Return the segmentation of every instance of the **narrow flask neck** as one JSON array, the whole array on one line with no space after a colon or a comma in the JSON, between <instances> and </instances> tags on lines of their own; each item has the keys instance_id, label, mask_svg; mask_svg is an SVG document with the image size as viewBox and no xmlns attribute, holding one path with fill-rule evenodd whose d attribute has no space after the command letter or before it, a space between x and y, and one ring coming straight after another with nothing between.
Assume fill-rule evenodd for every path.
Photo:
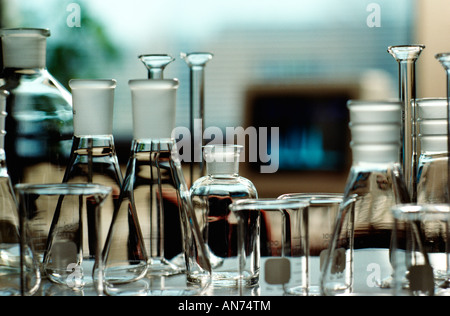
<instances>
[{"instance_id":1,"label":"narrow flask neck","mask_svg":"<svg viewBox=\"0 0 450 316\"><path fill-rule=\"evenodd\" d=\"M238 146L228 145L209 145L204 147L204 156L206 164L206 170L208 175L213 176L223 176L232 177L238 176L239 172L239 165L240 155L242 147Z\"/></svg>"},{"instance_id":2,"label":"narrow flask neck","mask_svg":"<svg viewBox=\"0 0 450 316\"><path fill-rule=\"evenodd\" d=\"M175 140L168 138L159 138L161 139L144 138L138 139L134 138L132 145L132 150L134 153L147 152L153 152L170 151L174 150L175 146Z\"/></svg>"},{"instance_id":3,"label":"narrow flask neck","mask_svg":"<svg viewBox=\"0 0 450 316\"><path fill-rule=\"evenodd\" d=\"M239 161L234 161L232 162L211 162L206 164L206 168L208 176L216 176L235 177L239 176Z\"/></svg>"},{"instance_id":4,"label":"narrow flask neck","mask_svg":"<svg viewBox=\"0 0 450 316\"><path fill-rule=\"evenodd\" d=\"M115 150L114 139L112 135L97 135L95 136L74 136L73 149L77 154L81 155L85 155L92 154L95 156L110 156L115 154Z\"/></svg>"},{"instance_id":5,"label":"narrow flask neck","mask_svg":"<svg viewBox=\"0 0 450 316\"><path fill-rule=\"evenodd\" d=\"M46 69L46 49L47 45L45 37L11 37L7 36L2 38L3 48L3 58L4 68L34 69Z\"/></svg>"}]
</instances>

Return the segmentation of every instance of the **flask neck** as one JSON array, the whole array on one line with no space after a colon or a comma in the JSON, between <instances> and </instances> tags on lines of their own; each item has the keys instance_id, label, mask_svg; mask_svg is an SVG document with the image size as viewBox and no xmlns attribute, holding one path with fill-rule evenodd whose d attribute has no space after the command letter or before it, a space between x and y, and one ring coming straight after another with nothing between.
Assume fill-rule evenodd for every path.
<instances>
[{"instance_id":1,"label":"flask neck","mask_svg":"<svg viewBox=\"0 0 450 316\"><path fill-rule=\"evenodd\" d=\"M207 173L209 176L218 177L235 177L239 176L239 164L238 160L233 162L215 162L207 163L206 166Z\"/></svg>"},{"instance_id":2,"label":"flask neck","mask_svg":"<svg viewBox=\"0 0 450 316\"><path fill-rule=\"evenodd\" d=\"M2 35L3 58L4 68L35 69L41 69L46 68L46 48L47 50L46 34L32 33L27 34L26 32L18 33Z\"/></svg>"},{"instance_id":3,"label":"flask neck","mask_svg":"<svg viewBox=\"0 0 450 316\"><path fill-rule=\"evenodd\" d=\"M204 147L204 156L206 164L206 171L209 176L214 176L237 177L239 174L239 163L242 146L226 145L209 145Z\"/></svg>"},{"instance_id":4,"label":"flask neck","mask_svg":"<svg viewBox=\"0 0 450 316\"><path fill-rule=\"evenodd\" d=\"M132 152L137 153L163 152L169 152L176 151L176 144L174 140L169 138L162 138L158 139L154 138L134 138L132 145Z\"/></svg>"},{"instance_id":5,"label":"flask neck","mask_svg":"<svg viewBox=\"0 0 450 316\"><path fill-rule=\"evenodd\" d=\"M82 155L107 156L115 155L115 150L114 139L112 135L96 135L94 136L74 136L73 145L73 150L75 154Z\"/></svg>"}]
</instances>

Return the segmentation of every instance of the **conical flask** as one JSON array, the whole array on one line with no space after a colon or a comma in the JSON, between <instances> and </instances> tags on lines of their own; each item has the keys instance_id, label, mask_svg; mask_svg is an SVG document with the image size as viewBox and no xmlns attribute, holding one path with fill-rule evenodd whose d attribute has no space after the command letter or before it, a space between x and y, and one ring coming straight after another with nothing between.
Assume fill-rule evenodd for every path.
<instances>
[{"instance_id":1,"label":"conical flask","mask_svg":"<svg viewBox=\"0 0 450 316\"><path fill-rule=\"evenodd\" d=\"M9 114L6 120L6 128L8 132L5 141L5 147L10 174L13 184L20 183L56 183L61 182L70 152L73 133L71 94L46 70L46 38L50 36L50 31L45 29L5 29L0 32L2 39L4 69L3 76L5 83L1 88L11 92L7 102L7 110Z\"/></svg>"},{"instance_id":2,"label":"conical flask","mask_svg":"<svg viewBox=\"0 0 450 316\"><path fill-rule=\"evenodd\" d=\"M397 102L377 102L349 101L348 105L350 113L352 139L351 146L353 154L353 161L344 193L344 200L338 215L330 244L322 269L321 292L326 295L349 294L368 294L388 289L382 289L382 283L391 277L392 269L390 265L390 251L393 223L391 207L396 204L409 202L409 196L402 175L399 160L401 119L401 104ZM376 273L370 274L374 268Z\"/></svg>"},{"instance_id":3,"label":"conical flask","mask_svg":"<svg viewBox=\"0 0 450 316\"><path fill-rule=\"evenodd\" d=\"M176 60L169 55L165 54L146 54L144 55L140 55L139 58L146 67L148 71L148 79L164 79L164 71L167 65Z\"/></svg>"},{"instance_id":4,"label":"conical flask","mask_svg":"<svg viewBox=\"0 0 450 316\"><path fill-rule=\"evenodd\" d=\"M116 202L118 198L123 179L116 152L113 134L113 124L114 94L117 81L108 79L102 80L77 79L69 82L72 92L74 119L73 117L74 129L73 143L70 157L63 180L64 183L94 183L111 187L113 193L104 203L102 209L103 217L102 229L104 233L103 244L110 226Z\"/></svg>"},{"instance_id":5,"label":"conical flask","mask_svg":"<svg viewBox=\"0 0 450 316\"><path fill-rule=\"evenodd\" d=\"M203 135L205 127L205 68L207 63L213 58L213 54L205 52L196 52L194 53L181 53L181 58L184 59L190 70L190 122L191 144L191 153L189 186L191 186L196 180L205 175L206 170L205 169L202 157L202 149L204 145L203 139Z\"/></svg>"},{"instance_id":6,"label":"conical flask","mask_svg":"<svg viewBox=\"0 0 450 316\"><path fill-rule=\"evenodd\" d=\"M126 294L141 295L187 295L192 294L186 287L186 276L183 269L171 262L166 250L171 249L171 258L184 250L186 259L185 269L204 276L207 281L210 274L210 266L205 254L204 245L193 210L175 143L170 137L175 122L176 94L179 84L177 79L153 80L131 80L129 83L132 95L134 137L126 172L115 216L124 218L123 214L128 214L129 207L136 216L135 221L139 223L143 241L141 250L142 256L148 258L144 270L141 261L134 263L140 273L135 274L136 278L127 282L108 282L108 269L114 268L114 258L105 253L105 290L108 295L122 295ZM120 231L125 225L114 219L106 247L106 252L112 246L115 232ZM170 285L170 279L179 275L183 281L174 287Z\"/></svg>"},{"instance_id":7,"label":"conical flask","mask_svg":"<svg viewBox=\"0 0 450 316\"><path fill-rule=\"evenodd\" d=\"M19 221L17 210L17 203L7 168L4 146L5 129L6 105L6 99L9 93L3 90L0 93L0 296L12 296L21 294L20 254Z\"/></svg>"},{"instance_id":8,"label":"conical flask","mask_svg":"<svg viewBox=\"0 0 450 316\"><path fill-rule=\"evenodd\" d=\"M440 53L435 56L437 60L441 63L446 72L447 82L446 87L447 85L447 107L448 105L447 112L447 145L448 151L447 155L449 155L450 151L450 53ZM447 194L449 194L450 196L450 156L448 159L448 171L447 169L448 174L447 181L448 181L447 186Z\"/></svg>"},{"instance_id":9,"label":"conical flask","mask_svg":"<svg viewBox=\"0 0 450 316\"><path fill-rule=\"evenodd\" d=\"M416 120L415 107L416 109L415 101L416 97L415 64L421 53L425 47L424 45L398 45L398 46L389 46L388 51L396 60L399 66L399 97L403 104L402 117L402 142L400 162L402 166L403 173L410 197L412 202L416 202L417 198L417 185L416 181L417 177L417 162L419 154L416 147L416 139L415 124Z\"/></svg>"},{"instance_id":10,"label":"conical flask","mask_svg":"<svg viewBox=\"0 0 450 316\"><path fill-rule=\"evenodd\" d=\"M416 100L417 112L417 123L416 127L417 135L417 145L419 156L418 160L417 181L417 204L425 204L448 203L449 199L447 187L448 165L448 155L447 144L448 140L447 133L447 114L448 108L446 98L425 98Z\"/></svg>"}]
</instances>

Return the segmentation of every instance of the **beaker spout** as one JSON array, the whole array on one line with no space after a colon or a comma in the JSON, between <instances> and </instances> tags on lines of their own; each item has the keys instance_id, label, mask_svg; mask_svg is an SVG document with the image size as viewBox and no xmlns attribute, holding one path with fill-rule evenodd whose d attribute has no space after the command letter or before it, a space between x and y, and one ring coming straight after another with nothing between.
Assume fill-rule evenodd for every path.
<instances>
[{"instance_id":1,"label":"beaker spout","mask_svg":"<svg viewBox=\"0 0 450 316\"><path fill-rule=\"evenodd\" d=\"M408 188L408 191L413 202L415 202L417 193L416 176L418 154L416 148L416 140L415 123L416 119L415 108L416 91L415 70L415 63L426 46L419 44L417 45L400 45L388 47L388 52L395 58L399 65L399 98L403 104L402 141L402 147L400 153L400 159L404 178Z\"/></svg>"}]
</instances>

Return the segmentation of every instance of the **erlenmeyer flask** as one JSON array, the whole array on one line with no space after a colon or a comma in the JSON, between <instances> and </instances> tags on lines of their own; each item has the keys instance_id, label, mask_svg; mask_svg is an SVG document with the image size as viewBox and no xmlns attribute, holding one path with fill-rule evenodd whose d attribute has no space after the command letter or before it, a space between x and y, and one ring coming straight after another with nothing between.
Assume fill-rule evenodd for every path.
<instances>
[{"instance_id":1,"label":"erlenmeyer flask","mask_svg":"<svg viewBox=\"0 0 450 316\"><path fill-rule=\"evenodd\" d=\"M71 94L46 70L46 38L51 35L49 30L41 29L7 29L0 32L2 39L4 68L3 73L5 83L2 89L9 91L11 95L7 102L7 110L9 114L6 120L6 129L8 133L5 139L5 147L11 179L13 183L48 183L61 182L70 152L73 133Z\"/></svg>"},{"instance_id":2,"label":"erlenmeyer flask","mask_svg":"<svg viewBox=\"0 0 450 316\"><path fill-rule=\"evenodd\" d=\"M63 183L94 183L111 187L113 193L104 203L102 210L103 215L102 230L103 234L102 239L103 244L110 226L115 206L123 179L115 149L114 138L112 134L113 126L114 93L116 85L116 80L91 80L77 79L69 82L72 92L74 118L73 116L74 128L73 144L70 157L63 179ZM53 218L54 224L59 219Z\"/></svg>"},{"instance_id":3,"label":"erlenmeyer flask","mask_svg":"<svg viewBox=\"0 0 450 316\"><path fill-rule=\"evenodd\" d=\"M7 168L4 146L5 129L6 105L6 99L9 93L3 90L0 93L0 296L12 296L21 294L20 253L19 224L17 209L17 203Z\"/></svg>"},{"instance_id":4,"label":"erlenmeyer flask","mask_svg":"<svg viewBox=\"0 0 450 316\"><path fill-rule=\"evenodd\" d=\"M449 155L450 153L450 53L440 53L435 56L437 60L441 63L446 72L447 80L447 107L448 105L447 112L447 144L448 151L447 155ZM448 171L447 169L448 174L447 181L448 181L447 186L447 194L449 194L450 196L450 157L448 157Z\"/></svg>"},{"instance_id":5,"label":"erlenmeyer flask","mask_svg":"<svg viewBox=\"0 0 450 316\"><path fill-rule=\"evenodd\" d=\"M417 137L417 145L419 156L418 160L417 183L417 204L445 203L449 200L447 187L448 165L447 138L447 100L444 98L426 98L416 100L417 112L417 121L416 125Z\"/></svg>"},{"instance_id":6,"label":"erlenmeyer flask","mask_svg":"<svg viewBox=\"0 0 450 316\"><path fill-rule=\"evenodd\" d=\"M141 261L136 266L141 273L125 285L112 281L104 287L108 295L121 295L125 293L137 295L165 295L178 294L188 295L192 293L186 288L186 275L181 273L185 270L170 262L166 250L173 245L179 246L170 249L174 257L184 250L186 255L185 268L194 273L205 275L207 281L210 269L204 250L204 246L194 214L178 156L175 142L170 136L175 122L176 92L178 88L178 80L131 80L129 84L132 94L134 137L132 147L115 217L119 218L128 213L131 207L136 222L140 223L143 243L141 249L142 259L146 253L149 258L143 271ZM115 219L112 224L111 231L105 249L110 249L116 232L125 226ZM114 268L114 257L105 253L105 279L108 283L108 269ZM172 288L170 278L181 275L184 280ZM140 279L145 271L146 278Z\"/></svg>"},{"instance_id":7,"label":"erlenmeyer flask","mask_svg":"<svg viewBox=\"0 0 450 316\"><path fill-rule=\"evenodd\" d=\"M257 190L251 181L239 175L239 160L242 146L230 145L209 145L204 147L204 154L206 165L207 175L197 180L192 186L190 192L193 205L200 228L205 242L212 268L212 280L214 286L237 286L239 276L235 272L238 262L238 245L237 241L238 229L238 219L228 207L234 202L244 199L254 199L258 198Z\"/></svg>"},{"instance_id":8,"label":"erlenmeyer flask","mask_svg":"<svg viewBox=\"0 0 450 316\"><path fill-rule=\"evenodd\" d=\"M402 117L402 133L401 162L403 174L412 202L416 202L417 185L416 180L418 154L416 149L415 128L416 117L415 112L416 87L415 74L415 64L425 46L423 45L398 45L398 46L389 46L388 51L396 60L399 66L399 97L403 104Z\"/></svg>"},{"instance_id":9,"label":"erlenmeyer flask","mask_svg":"<svg viewBox=\"0 0 450 316\"><path fill-rule=\"evenodd\" d=\"M190 122L191 144L190 179L189 185L192 185L196 180L205 175L205 170L202 157L202 149L204 144L203 139L203 134L205 127L205 69L207 62L213 58L213 54L205 52L201 52L197 53L181 53L181 58L184 59L190 69Z\"/></svg>"},{"instance_id":10,"label":"erlenmeyer flask","mask_svg":"<svg viewBox=\"0 0 450 316\"><path fill-rule=\"evenodd\" d=\"M346 187L344 194L344 200L336 220L336 225L327 255L323 265L321 286L323 294L329 295L355 293L368 294L378 291L383 291L381 283L390 278L392 271L390 264L390 251L393 222L391 207L396 204L409 202L409 196L401 172L399 161L401 117L401 104L397 102L377 102L349 101L352 141L353 161ZM371 274L371 269L377 269L378 274Z\"/></svg>"},{"instance_id":11,"label":"erlenmeyer flask","mask_svg":"<svg viewBox=\"0 0 450 316\"><path fill-rule=\"evenodd\" d=\"M144 55L140 55L139 58L143 63L146 67L148 71L148 79L164 79L164 75L163 73L167 65L176 60L169 55L165 54L146 54Z\"/></svg>"}]
</instances>

